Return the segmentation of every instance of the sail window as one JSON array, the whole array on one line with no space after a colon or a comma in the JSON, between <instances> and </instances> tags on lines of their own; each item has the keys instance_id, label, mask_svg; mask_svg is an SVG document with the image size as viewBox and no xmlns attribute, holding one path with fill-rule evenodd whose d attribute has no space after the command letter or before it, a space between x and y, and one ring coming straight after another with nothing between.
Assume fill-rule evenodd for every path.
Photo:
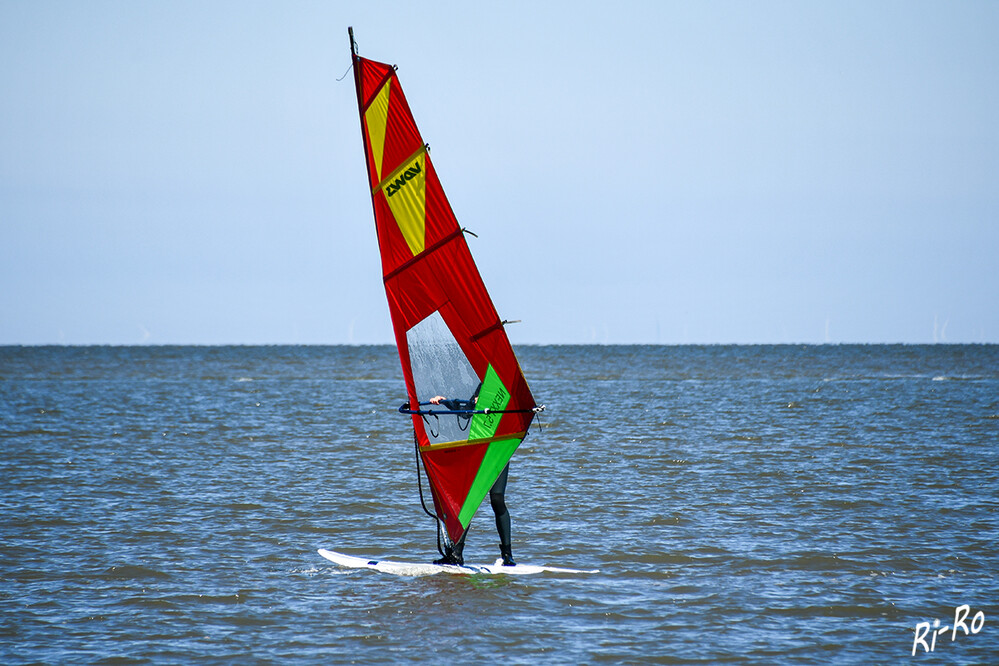
<instances>
[{"instance_id":1,"label":"sail window","mask_svg":"<svg viewBox=\"0 0 999 666\"><path fill-rule=\"evenodd\" d=\"M406 332L411 368L419 402L425 402L438 395L451 399L457 398L466 400L472 397L481 382L444 321L438 310L427 317ZM427 428L431 443L453 442L467 439L469 435L467 420L449 416L434 423L432 429Z\"/></svg>"}]
</instances>

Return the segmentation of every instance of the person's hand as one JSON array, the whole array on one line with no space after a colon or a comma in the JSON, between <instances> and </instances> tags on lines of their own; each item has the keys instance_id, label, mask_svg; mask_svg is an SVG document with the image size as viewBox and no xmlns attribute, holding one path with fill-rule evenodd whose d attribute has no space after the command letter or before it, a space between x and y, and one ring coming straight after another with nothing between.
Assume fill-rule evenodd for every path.
<instances>
[{"instance_id":1,"label":"person's hand","mask_svg":"<svg viewBox=\"0 0 999 666\"><path fill-rule=\"evenodd\" d=\"M439 395L430 399L429 403L436 405L440 404L441 402L445 400L445 396L439 396Z\"/></svg>"}]
</instances>

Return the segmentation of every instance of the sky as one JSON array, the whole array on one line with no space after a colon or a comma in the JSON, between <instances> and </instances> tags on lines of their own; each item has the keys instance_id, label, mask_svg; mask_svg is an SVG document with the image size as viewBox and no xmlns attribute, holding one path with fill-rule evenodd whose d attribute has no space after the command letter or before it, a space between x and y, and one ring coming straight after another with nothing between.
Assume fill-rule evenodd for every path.
<instances>
[{"instance_id":1,"label":"sky","mask_svg":"<svg viewBox=\"0 0 999 666\"><path fill-rule=\"evenodd\" d=\"M361 56L397 65L401 82L459 223L477 234L469 244L502 319L523 320L506 328L514 344L977 343L999 340L999 3L966 1L724 2L665 1L452 3L252 1L176 2L0 0L0 344L361 344L393 342L366 179L347 33L353 25Z\"/></svg>"}]
</instances>

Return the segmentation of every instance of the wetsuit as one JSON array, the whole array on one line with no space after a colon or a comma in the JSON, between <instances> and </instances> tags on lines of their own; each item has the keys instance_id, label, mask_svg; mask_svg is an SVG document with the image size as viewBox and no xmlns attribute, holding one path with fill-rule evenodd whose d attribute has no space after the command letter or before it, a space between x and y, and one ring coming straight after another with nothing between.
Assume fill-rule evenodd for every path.
<instances>
[{"instance_id":1,"label":"wetsuit","mask_svg":"<svg viewBox=\"0 0 999 666\"><path fill-rule=\"evenodd\" d=\"M505 491L508 478L509 462L501 473L492 487L489 494L491 506L494 512L496 526L501 542L501 550L509 551L512 543L511 534L511 518L505 503Z\"/></svg>"}]
</instances>

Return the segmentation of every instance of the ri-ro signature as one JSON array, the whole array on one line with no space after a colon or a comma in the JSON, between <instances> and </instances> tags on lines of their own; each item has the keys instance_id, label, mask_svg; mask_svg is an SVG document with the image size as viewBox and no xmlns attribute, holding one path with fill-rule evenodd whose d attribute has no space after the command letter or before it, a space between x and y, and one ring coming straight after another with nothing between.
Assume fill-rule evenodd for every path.
<instances>
[{"instance_id":1,"label":"ri-ro signature","mask_svg":"<svg viewBox=\"0 0 999 666\"><path fill-rule=\"evenodd\" d=\"M957 639L959 629L966 635L977 634L982 630L985 619L984 611L979 610L972 618L969 623L967 619L971 611L970 605L962 605L955 608L953 624L941 626L941 621L938 619L933 622L921 622L916 625L911 656L915 656L918 648L922 647L924 654L935 650L938 636L945 635L949 630L952 642Z\"/></svg>"}]
</instances>

